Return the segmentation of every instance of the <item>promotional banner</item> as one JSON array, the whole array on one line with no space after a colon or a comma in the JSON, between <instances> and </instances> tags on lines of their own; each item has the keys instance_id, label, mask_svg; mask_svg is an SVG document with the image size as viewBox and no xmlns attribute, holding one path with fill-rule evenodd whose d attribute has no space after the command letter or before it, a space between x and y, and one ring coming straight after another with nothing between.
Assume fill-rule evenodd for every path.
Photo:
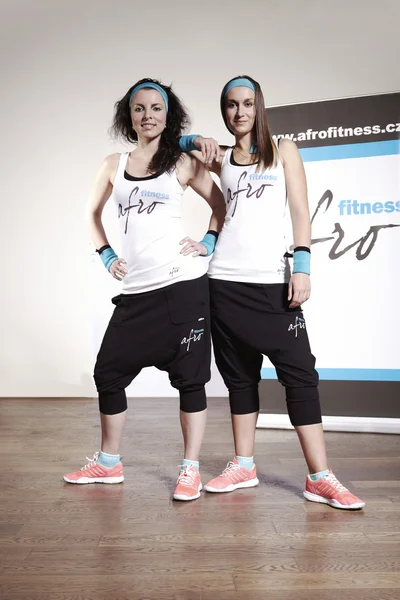
<instances>
[{"instance_id":1,"label":"promotional banner","mask_svg":"<svg viewBox=\"0 0 400 600\"><path fill-rule=\"evenodd\" d=\"M303 307L312 349L321 381L354 382L386 382L386 386L353 387L341 388L342 398L352 399L358 393L364 394L364 403L356 408L366 414L379 414L379 404L385 416L400 416L400 347L397 312L400 293L400 93L388 94L267 108L268 121L276 143L281 138L293 139L299 148L306 171L312 228L312 297ZM277 375L266 357L261 371L263 379L273 379ZM352 415L358 412L339 404L328 407L329 414L341 414L348 409ZM292 234L288 218L288 237ZM282 406L273 412L284 412ZM330 400L335 402L336 392Z\"/></svg>"}]
</instances>

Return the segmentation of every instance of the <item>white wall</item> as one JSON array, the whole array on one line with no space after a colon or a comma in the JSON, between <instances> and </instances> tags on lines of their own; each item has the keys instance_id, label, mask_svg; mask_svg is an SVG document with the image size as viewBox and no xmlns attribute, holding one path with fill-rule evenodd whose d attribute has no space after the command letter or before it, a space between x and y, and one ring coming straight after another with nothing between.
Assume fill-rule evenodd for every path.
<instances>
[{"instance_id":1,"label":"white wall","mask_svg":"<svg viewBox=\"0 0 400 600\"><path fill-rule=\"evenodd\" d=\"M276 0L251 3L235 0L225 2L181 0L148 2L96 0L1 0L1 132L0 233L2 276L0 303L0 396L94 396L91 374L93 365L93 309L101 311L110 300L93 287L92 266L83 215L89 188L104 155L121 148L106 137L115 103L135 80L148 76L170 82L193 114L193 130L212 135L224 143L231 141L219 114L219 95L223 84L236 74L247 73L261 82L268 105L399 90L399 47L398 25L400 10L399 0L301 0ZM185 207L189 234L198 235L206 228L208 213L193 193L187 192Z\"/></svg>"}]
</instances>

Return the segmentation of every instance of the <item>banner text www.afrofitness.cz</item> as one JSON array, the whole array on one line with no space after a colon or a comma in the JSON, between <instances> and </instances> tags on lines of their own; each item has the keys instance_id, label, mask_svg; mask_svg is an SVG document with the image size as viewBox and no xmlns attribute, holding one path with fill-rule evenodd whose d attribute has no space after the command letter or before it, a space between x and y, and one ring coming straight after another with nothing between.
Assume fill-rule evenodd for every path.
<instances>
[{"instance_id":1,"label":"banner text www.afrofitness.cz","mask_svg":"<svg viewBox=\"0 0 400 600\"><path fill-rule=\"evenodd\" d=\"M368 125L361 127L354 127L331 126L326 129L319 130L307 129L306 132L278 134L271 136L275 142L282 138L290 139L294 141L307 141L319 139L327 139L356 137L370 135L375 135L387 133L400 133L400 123L390 123L384 126L378 125Z\"/></svg>"}]
</instances>

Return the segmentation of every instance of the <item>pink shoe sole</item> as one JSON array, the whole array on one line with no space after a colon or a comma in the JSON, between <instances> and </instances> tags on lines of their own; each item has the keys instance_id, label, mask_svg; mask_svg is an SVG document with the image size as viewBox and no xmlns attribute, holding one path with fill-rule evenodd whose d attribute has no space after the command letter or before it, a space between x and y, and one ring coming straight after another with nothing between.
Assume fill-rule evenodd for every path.
<instances>
[{"instance_id":1,"label":"pink shoe sole","mask_svg":"<svg viewBox=\"0 0 400 600\"><path fill-rule=\"evenodd\" d=\"M204 488L207 492L218 493L224 493L233 491L237 489L244 488L248 488L255 487L260 484L258 478L257 478L246 481L235 484L229 484L226 488L222 489L214 488L206 484Z\"/></svg>"},{"instance_id":2,"label":"pink shoe sole","mask_svg":"<svg viewBox=\"0 0 400 600\"><path fill-rule=\"evenodd\" d=\"M320 503L324 503L329 505L332 507L345 510L359 510L365 507L365 502L360 502L349 505L344 505L336 501L338 500L325 498L321 496L310 493L304 490L303 495L308 501Z\"/></svg>"},{"instance_id":3,"label":"pink shoe sole","mask_svg":"<svg viewBox=\"0 0 400 600\"><path fill-rule=\"evenodd\" d=\"M76 480L69 479L67 476L62 477L66 482L74 484L89 484L93 483L116 484L124 482L124 476L116 477L93 478L93 477L87 478L89 477L82 477Z\"/></svg>"}]
</instances>

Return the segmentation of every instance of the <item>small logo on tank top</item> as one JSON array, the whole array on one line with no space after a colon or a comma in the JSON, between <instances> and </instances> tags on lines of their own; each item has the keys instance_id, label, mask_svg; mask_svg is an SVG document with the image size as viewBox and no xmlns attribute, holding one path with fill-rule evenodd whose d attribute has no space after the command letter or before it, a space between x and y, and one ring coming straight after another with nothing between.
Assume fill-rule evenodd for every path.
<instances>
[{"instance_id":1,"label":"small logo on tank top","mask_svg":"<svg viewBox=\"0 0 400 600\"><path fill-rule=\"evenodd\" d=\"M180 268L181 267L173 267L170 271L169 273L170 277L174 277L179 272Z\"/></svg>"},{"instance_id":2,"label":"small logo on tank top","mask_svg":"<svg viewBox=\"0 0 400 600\"><path fill-rule=\"evenodd\" d=\"M306 324L304 319L300 317L296 317L295 319L295 323L289 325L288 329L289 333L291 331L295 331L295 336L297 339L298 335L298 331L302 329L306 329Z\"/></svg>"},{"instance_id":3,"label":"small logo on tank top","mask_svg":"<svg viewBox=\"0 0 400 600\"><path fill-rule=\"evenodd\" d=\"M188 337L184 337L181 342L181 345L186 345L186 351L188 352L193 341L194 344L195 343L201 340L204 332L204 329L195 329L197 330L192 329Z\"/></svg>"}]
</instances>

